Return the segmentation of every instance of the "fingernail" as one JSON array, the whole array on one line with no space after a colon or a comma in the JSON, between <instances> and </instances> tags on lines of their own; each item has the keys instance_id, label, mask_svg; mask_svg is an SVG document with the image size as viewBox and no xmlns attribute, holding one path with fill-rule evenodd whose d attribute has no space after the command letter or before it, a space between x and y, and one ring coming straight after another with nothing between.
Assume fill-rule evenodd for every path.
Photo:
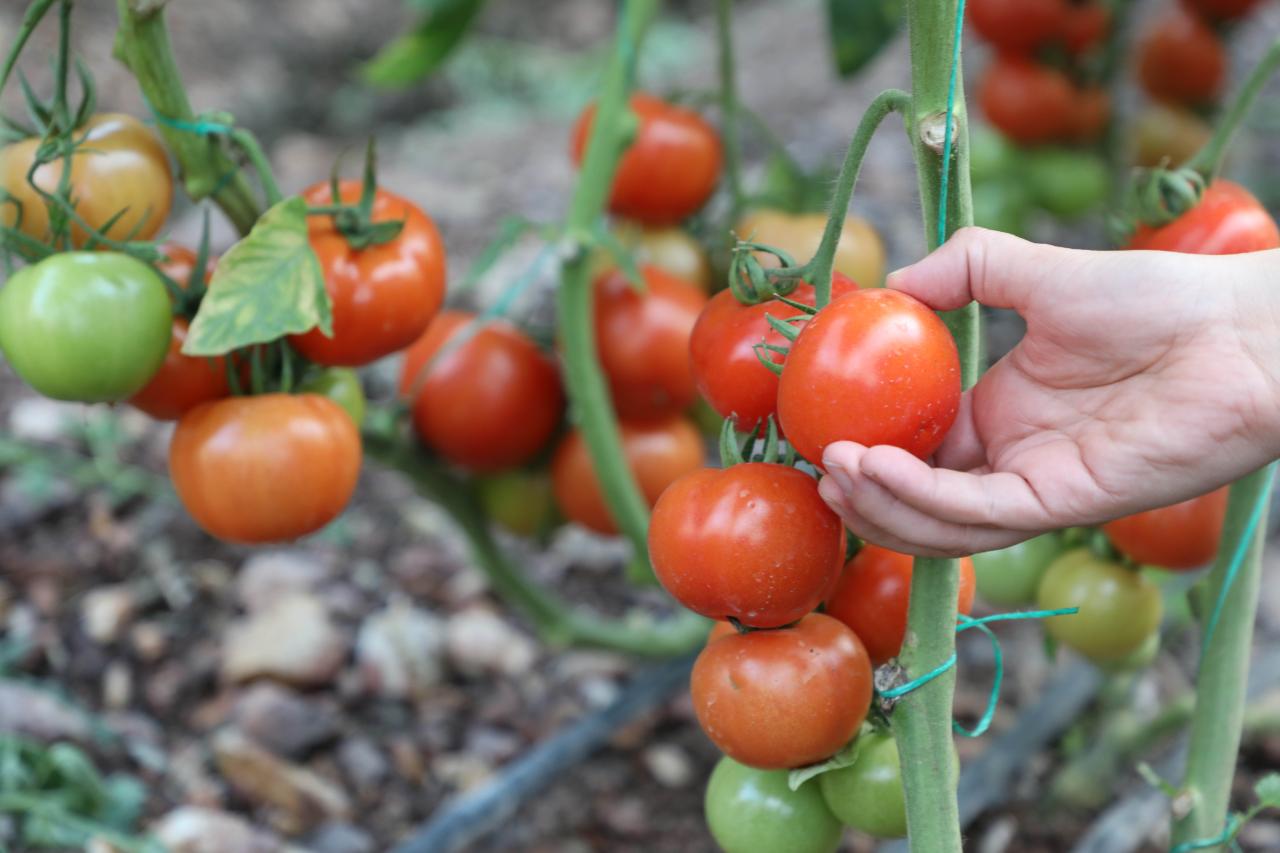
<instances>
[{"instance_id":1,"label":"fingernail","mask_svg":"<svg viewBox=\"0 0 1280 853\"><path fill-rule=\"evenodd\" d=\"M827 472L846 493L852 491L853 480L848 470L840 464L829 462L826 465Z\"/></svg>"}]
</instances>

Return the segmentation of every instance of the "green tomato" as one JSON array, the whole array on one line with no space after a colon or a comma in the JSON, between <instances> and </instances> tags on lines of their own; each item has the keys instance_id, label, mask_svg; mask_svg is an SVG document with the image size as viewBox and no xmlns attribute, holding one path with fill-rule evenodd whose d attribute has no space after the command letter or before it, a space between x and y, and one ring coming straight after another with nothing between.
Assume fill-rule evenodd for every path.
<instances>
[{"instance_id":1,"label":"green tomato","mask_svg":"<svg viewBox=\"0 0 1280 853\"><path fill-rule=\"evenodd\" d=\"M344 409L359 428L363 423L366 410L366 400L357 370L349 368L327 368L313 375L301 383L297 389L299 393L312 393L327 397Z\"/></svg>"},{"instance_id":2,"label":"green tomato","mask_svg":"<svg viewBox=\"0 0 1280 853\"><path fill-rule=\"evenodd\" d=\"M1012 176L1020 170L1022 162L1022 152L1001 134L986 126L976 126L971 129L970 136L969 164L971 177L974 184L989 182Z\"/></svg>"},{"instance_id":3,"label":"green tomato","mask_svg":"<svg viewBox=\"0 0 1280 853\"><path fill-rule=\"evenodd\" d=\"M18 271L0 291L0 349L19 376L39 392L54 399L94 403L122 401L141 390L162 365L169 347L172 330L172 310L169 295L160 276L148 264L122 253L94 252L62 252Z\"/></svg>"},{"instance_id":4,"label":"green tomato","mask_svg":"<svg viewBox=\"0 0 1280 853\"><path fill-rule=\"evenodd\" d=\"M1161 647L1160 631L1156 630L1136 650L1121 658L1101 664L1100 668L1107 672L1118 673L1130 672L1146 668L1156 659Z\"/></svg>"},{"instance_id":5,"label":"green tomato","mask_svg":"<svg viewBox=\"0 0 1280 853\"><path fill-rule=\"evenodd\" d=\"M1017 235L1025 234L1027 228L1027 221L1032 209L1031 197L1022 182L1010 177L975 183L972 192L974 223L982 227Z\"/></svg>"},{"instance_id":6,"label":"green tomato","mask_svg":"<svg viewBox=\"0 0 1280 853\"><path fill-rule=\"evenodd\" d=\"M1034 603L1040 581L1046 569L1064 551L1058 533L1048 533L997 551L974 554L973 559L978 594L990 604L1007 607Z\"/></svg>"},{"instance_id":7,"label":"green tomato","mask_svg":"<svg viewBox=\"0 0 1280 853\"><path fill-rule=\"evenodd\" d=\"M868 732L859 735L858 750L854 763L847 767L826 772L818 777L821 792L830 810L844 824L879 838L901 838L907 834L905 795L901 774L899 754L895 739L890 733L882 731Z\"/></svg>"},{"instance_id":8,"label":"green tomato","mask_svg":"<svg viewBox=\"0 0 1280 853\"><path fill-rule=\"evenodd\" d=\"M1039 586L1037 602L1041 609L1079 607L1079 613L1044 619L1045 630L1054 638L1098 663L1116 661L1138 651L1158 629L1162 613L1162 600L1158 587L1136 572L1098 557L1084 547L1066 553L1053 562L1046 571Z\"/></svg>"},{"instance_id":9,"label":"green tomato","mask_svg":"<svg viewBox=\"0 0 1280 853\"><path fill-rule=\"evenodd\" d=\"M1057 217L1067 220L1076 219L1098 208L1106 201L1111 184L1111 177L1103 160L1096 155L1088 152L1051 148L1041 148L1028 153L1026 160L1026 184L1035 203Z\"/></svg>"},{"instance_id":10,"label":"green tomato","mask_svg":"<svg viewBox=\"0 0 1280 853\"><path fill-rule=\"evenodd\" d=\"M705 814L711 834L726 853L831 853L838 848L842 832L841 824L828 809L817 784L808 781L793 793L788 786L789 770L761 770L747 767L726 757L718 763L709 780L705 798Z\"/></svg>"},{"instance_id":11,"label":"green tomato","mask_svg":"<svg viewBox=\"0 0 1280 853\"><path fill-rule=\"evenodd\" d=\"M552 529L560 521L553 496L550 476L546 470L526 470L518 469L490 476L478 477L475 481L479 496L487 515L494 521L511 532L523 537L536 537Z\"/></svg>"}]
</instances>

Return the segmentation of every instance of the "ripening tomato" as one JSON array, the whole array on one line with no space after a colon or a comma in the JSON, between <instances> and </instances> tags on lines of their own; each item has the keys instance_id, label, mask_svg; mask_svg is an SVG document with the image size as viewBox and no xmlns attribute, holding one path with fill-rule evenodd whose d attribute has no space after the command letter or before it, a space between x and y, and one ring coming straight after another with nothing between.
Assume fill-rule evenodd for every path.
<instances>
[{"instance_id":1,"label":"ripening tomato","mask_svg":"<svg viewBox=\"0 0 1280 853\"><path fill-rule=\"evenodd\" d=\"M401 373L400 393L412 396L413 423L421 440L451 463L473 472L493 472L522 465L546 446L561 422L565 400L556 365L532 340L506 321L486 322L477 329L470 328L477 316L466 312L445 311L436 316L419 339L406 351ZM461 343L449 344L456 334L468 335Z\"/></svg>"},{"instance_id":2,"label":"ripening tomato","mask_svg":"<svg viewBox=\"0 0 1280 853\"><path fill-rule=\"evenodd\" d=\"M309 241L320 262L332 306L333 336L328 338L319 328L288 338L294 347L309 360L327 366L361 366L403 349L419 338L442 306L445 288L446 256L443 241L433 221L417 207L400 196L378 188L374 199L371 218L374 223L403 221L401 232L390 241L361 248L351 246L330 215L308 217ZM358 203L363 189L362 181L348 180L339 184L339 199L335 200L329 183L318 183L302 194L310 206Z\"/></svg>"},{"instance_id":3,"label":"ripening tomato","mask_svg":"<svg viewBox=\"0 0 1280 853\"><path fill-rule=\"evenodd\" d=\"M705 733L726 755L743 764L762 769L794 768L824 760L846 745L858 731L869 710L873 683L871 663L859 637L836 619L815 612L791 627L727 636L706 645L694 664L690 689L695 712Z\"/></svg>"},{"instance_id":4,"label":"ripening tomato","mask_svg":"<svg viewBox=\"0 0 1280 853\"><path fill-rule=\"evenodd\" d=\"M1111 17L1110 8L1097 0L1089 0L1085 2L1069 6L1062 34L1064 45L1071 56L1080 56L1091 51L1101 45L1110 28Z\"/></svg>"},{"instance_id":5,"label":"ripening tomato","mask_svg":"<svg viewBox=\"0 0 1280 853\"><path fill-rule=\"evenodd\" d=\"M766 320L767 315L782 319L797 315L797 310L775 299L749 306L738 301L731 291L725 290L712 297L700 314L690 337L689 346L694 377L702 395L721 416L734 419L735 425L741 431L749 430L777 412L778 377L759 362L754 346L760 343L782 346L787 342ZM839 273L834 273L832 285L832 299L859 289L856 283ZM815 304L814 287L802 283L786 298L809 305ZM784 361L779 353L762 351L775 364Z\"/></svg>"},{"instance_id":6,"label":"ripening tomato","mask_svg":"<svg viewBox=\"0 0 1280 853\"><path fill-rule=\"evenodd\" d=\"M291 540L323 528L343 510L355 489L361 461L360 435L349 415L337 403L318 395L269 394L258 396L232 397L202 404L183 416L174 432L169 451L169 468L174 487L189 513L205 531L226 541L251 544Z\"/></svg>"},{"instance_id":7,"label":"ripening tomato","mask_svg":"<svg viewBox=\"0 0 1280 853\"><path fill-rule=\"evenodd\" d=\"M799 264L809 261L817 252L827 221L827 213L791 213L763 207L750 213L737 222L733 232L740 239L767 245L784 250ZM864 287L879 287L885 276L886 250L880 235L868 220L849 214L846 218L837 243L833 270ZM777 267L781 263L772 255L757 251L756 257L765 267Z\"/></svg>"},{"instance_id":8,"label":"ripening tomato","mask_svg":"<svg viewBox=\"0 0 1280 853\"><path fill-rule=\"evenodd\" d=\"M1139 79L1146 92L1154 99L1196 107L1214 101L1220 93L1226 77L1227 58L1225 48L1219 36L1200 19L1176 7L1159 20L1138 44Z\"/></svg>"},{"instance_id":9,"label":"ripening tomato","mask_svg":"<svg viewBox=\"0 0 1280 853\"><path fill-rule=\"evenodd\" d=\"M167 154L158 136L140 121L126 114L97 114L75 131L74 138L80 145L71 157L70 195L78 215L95 230L101 230L114 217L121 214L103 234L111 240L151 240L163 226L169 214L172 199L173 181ZM45 201L27 179L41 140L31 138L0 148L0 187L21 204L21 223L16 205L8 202L0 205L0 223L41 241L49 239L49 215ZM57 193L65 161L61 158L38 167L32 179L46 193ZM72 245L84 246L89 236L78 223L71 222Z\"/></svg>"},{"instance_id":10,"label":"ripening tomato","mask_svg":"<svg viewBox=\"0 0 1280 853\"><path fill-rule=\"evenodd\" d=\"M1071 10L1067 0L969 0L967 10L972 27L985 39L1000 50L1027 54L1060 36L1068 26Z\"/></svg>"},{"instance_id":11,"label":"ripening tomato","mask_svg":"<svg viewBox=\"0 0 1280 853\"><path fill-rule=\"evenodd\" d=\"M987 68L979 84L978 100L990 123L1015 142L1025 145L1038 144L1058 140L1070 135L1075 118L1076 97L1074 87L1062 72L1019 56L999 55Z\"/></svg>"},{"instance_id":12,"label":"ripening tomato","mask_svg":"<svg viewBox=\"0 0 1280 853\"><path fill-rule=\"evenodd\" d=\"M551 530L558 520L549 473L544 467L532 470L518 469L475 479L475 487L487 518L514 534L524 537L539 536Z\"/></svg>"},{"instance_id":13,"label":"ripening tomato","mask_svg":"<svg viewBox=\"0 0 1280 853\"><path fill-rule=\"evenodd\" d=\"M155 265L166 276L185 289L196 280L196 265L198 261L198 253L183 245L171 242L165 242L158 247L164 258ZM206 264L200 279L207 285L211 277L218 258L211 255L206 258Z\"/></svg>"},{"instance_id":14,"label":"ripening tomato","mask_svg":"<svg viewBox=\"0 0 1280 853\"><path fill-rule=\"evenodd\" d=\"M1169 166L1178 167L1192 158L1209 140L1213 129L1201 118L1187 108L1157 103L1152 103L1140 114L1134 125L1133 135L1134 157L1136 165L1148 167Z\"/></svg>"},{"instance_id":15,"label":"ripening tomato","mask_svg":"<svg viewBox=\"0 0 1280 853\"><path fill-rule=\"evenodd\" d=\"M621 439L628 465L649 505L653 506L666 488L682 476L701 467L704 462L704 448L697 427L680 416L671 416L664 419L620 422ZM617 527L606 504L584 439L579 431L573 430L564 437L554 453L551 465L552 485L557 504L566 518L599 533L617 534Z\"/></svg>"},{"instance_id":16,"label":"ripening tomato","mask_svg":"<svg viewBox=\"0 0 1280 853\"><path fill-rule=\"evenodd\" d=\"M722 163L721 144L716 130L697 113L643 93L633 93L629 104L639 123L634 138L621 158L614 176L609 206L612 212L645 224L666 225L677 223L700 209L710 197L718 182ZM596 111L594 104L588 106L578 118L573 131L571 152L574 163L581 165Z\"/></svg>"},{"instance_id":17,"label":"ripening tomato","mask_svg":"<svg viewBox=\"0 0 1280 853\"><path fill-rule=\"evenodd\" d=\"M720 848L727 853L834 853L840 844L842 826L825 805L816 782L809 781L792 791L788 782L789 772L782 770L762 770L748 767L725 757L718 762L708 782L704 807L708 828Z\"/></svg>"},{"instance_id":18,"label":"ripening tomato","mask_svg":"<svg viewBox=\"0 0 1280 853\"><path fill-rule=\"evenodd\" d=\"M692 235L678 227L646 227L637 223L621 221L614 223L611 230L618 243L629 252L637 266L652 265L676 277L697 285L705 292L713 290L710 264L702 244ZM592 259L592 279L617 265L610 254L602 248L597 248Z\"/></svg>"},{"instance_id":19,"label":"ripening tomato","mask_svg":"<svg viewBox=\"0 0 1280 853\"><path fill-rule=\"evenodd\" d=\"M1126 247L1132 249L1158 250L1200 254L1232 254L1280 248L1280 231L1269 213L1249 191L1237 184L1219 178L1207 188L1198 204L1169 224L1155 228L1138 226Z\"/></svg>"},{"instance_id":20,"label":"ripening tomato","mask_svg":"<svg viewBox=\"0 0 1280 853\"><path fill-rule=\"evenodd\" d=\"M1037 606L1042 609L1080 608L1078 613L1049 617L1044 620L1045 629L1050 636L1097 662L1113 661L1127 656L1141 648L1158 629L1162 612L1162 601L1159 588L1140 574L1095 556L1088 549L1082 548L1067 552L1050 565L1041 581L1037 597Z\"/></svg>"},{"instance_id":21,"label":"ripening tomato","mask_svg":"<svg viewBox=\"0 0 1280 853\"><path fill-rule=\"evenodd\" d=\"M55 399L84 402L113 402L124 400L143 388L164 362L172 331L171 301L162 279L149 265L129 255L102 251L61 252L17 271L0 290L0 349L16 373L39 393Z\"/></svg>"},{"instance_id":22,"label":"ripening tomato","mask_svg":"<svg viewBox=\"0 0 1280 853\"><path fill-rule=\"evenodd\" d=\"M1111 174L1104 159L1090 151L1044 146L1026 153L1023 181L1032 198L1038 205L1061 219L1072 220L1078 219L1102 206L1106 201L1111 185Z\"/></svg>"},{"instance_id":23,"label":"ripening tomato","mask_svg":"<svg viewBox=\"0 0 1280 853\"><path fill-rule=\"evenodd\" d=\"M849 626L864 643L874 665L878 666L899 654L906 634L910 590L914 557L867 543L846 565L836 585L826 600L825 612ZM972 559L965 556L959 563L958 611L966 615L971 613L975 589L975 575Z\"/></svg>"},{"instance_id":24,"label":"ripening tomato","mask_svg":"<svg viewBox=\"0 0 1280 853\"><path fill-rule=\"evenodd\" d=\"M1208 494L1172 505L1127 516L1105 524L1102 528L1114 546L1123 554L1135 562L1176 570L1192 569L1202 566L1213 558L1217 551L1225 518L1229 489L1224 487Z\"/></svg>"},{"instance_id":25,"label":"ripening tomato","mask_svg":"<svg viewBox=\"0 0 1280 853\"><path fill-rule=\"evenodd\" d=\"M806 460L821 467L823 450L832 442L847 440L866 445L893 444L924 459L936 450L957 416L961 389L959 358L953 338L939 317L917 300L898 291L873 289L852 292L830 303L809 321L791 347L778 387L778 420L790 443Z\"/></svg>"},{"instance_id":26,"label":"ripening tomato","mask_svg":"<svg viewBox=\"0 0 1280 853\"><path fill-rule=\"evenodd\" d=\"M614 407L625 418L651 418L679 412L689 407L697 396L689 351L690 334L707 300L705 293L695 285L651 266L640 267L646 290L638 292L620 270L611 270L595 280L595 332L600 365L609 381Z\"/></svg>"},{"instance_id":27,"label":"ripening tomato","mask_svg":"<svg viewBox=\"0 0 1280 853\"><path fill-rule=\"evenodd\" d=\"M681 477L663 492L654 508L648 536L650 558L659 581L674 598L690 610L714 619L734 618L746 626L770 628L792 623L814 609L825 597L838 577L844 553L844 528L839 518L822 502L815 479L794 468L778 464L746 463L724 469L704 468Z\"/></svg>"},{"instance_id":28,"label":"ripening tomato","mask_svg":"<svg viewBox=\"0 0 1280 853\"><path fill-rule=\"evenodd\" d=\"M1105 131L1110 120L1111 105L1110 98L1105 89L1095 86L1076 90L1073 109L1070 135L1073 140L1080 143L1091 143L1097 141Z\"/></svg>"},{"instance_id":29,"label":"ripening tomato","mask_svg":"<svg viewBox=\"0 0 1280 853\"><path fill-rule=\"evenodd\" d=\"M1209 21L1231 21L1243 17L1251 12L1263 0L1182 0L1183 5L1190 11Z\"/></svg>"}]
</instances>

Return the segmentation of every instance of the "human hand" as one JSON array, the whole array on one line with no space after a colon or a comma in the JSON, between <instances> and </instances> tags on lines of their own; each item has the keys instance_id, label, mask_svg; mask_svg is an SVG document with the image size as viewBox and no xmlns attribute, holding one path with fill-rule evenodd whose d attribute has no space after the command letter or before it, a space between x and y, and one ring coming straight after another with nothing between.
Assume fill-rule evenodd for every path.
<instances>
[{"instance_id":1,"label":"human hand","mask_svg":"<svg viewBox=\"0 0 1280 853\"><path fill-rule=\"evenodd\" d=\"M1000 548L1048 530L1098 522L1197 496L1280 457L1280 250L1229 256L1082 251L1035 244L999 232L967 227L925 259L890 276L885 286L906 292L937 310L953 310L973 301L1017 311L1027 322L1026 336L963 396L955 424L930 464L896 447L837 442L826 449L821 494L856 534L883 546L923 556L961 555Z\"/></svg>"}]
</instances>

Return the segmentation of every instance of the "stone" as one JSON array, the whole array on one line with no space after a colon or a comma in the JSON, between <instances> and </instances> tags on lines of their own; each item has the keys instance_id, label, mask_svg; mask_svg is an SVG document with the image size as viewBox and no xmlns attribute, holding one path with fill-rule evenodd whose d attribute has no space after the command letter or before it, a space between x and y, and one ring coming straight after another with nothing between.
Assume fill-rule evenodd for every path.
<instances>
[{"instance_id":1,"label":"stone","mask_svg":"<svg viewBox=\"0 0 1280 853\"><path fill-rule=\"evenodd\" d=\"M295 594L312 592L331 574L329 568L307 552L294 550L273 550L253 554L241 567L235 582L236 594L240 603L249 612L266 609Z\"/></svg>"},{"instance_id":2,"label":"stone","mask_svg":"<svg viewBox=\"0 0 1280 853\"><path fill-rule=\"evenodd\" d=\"M307 687L326 685L334 679L347 657L349 641L347 636L333 625L323 605L311 595L293 594L231 626L225 636L222 674L227 681L240 682L260 677L275 679L294 686Z\"/></svg>"},{"instance_id":3,"label":"stone","mask_svg":"<svg viewBox=\"0 0 1280 853\"><path fill-rule=\"evenodd\" d=\"M16 734L44 742L67 740L77 742L85 742L89 735L89 721L85 715L50 692L22 682L11 680L0 680L0 734Z\"/></svg>"},{"instance_id":4,"label":"stone","mask_svg":"<svg viewBox=\"0 0 1280 853\"><path fill-rule=\"evenodd\" d=\"M151 833L171 853L227 853L232 850L238 853L282 853L284 846L280 839L272 833L257 829L238 816L218 810L188 805L170 811L151 825Z\"/></svg>"},{"instance_id":5,"label":"stone","mask_svg":"<svg viewBox=\"0 0 1280 853\"><path fill-rule=\"evenodd\" d=\"M132 620L137 610L138 602L132 587L126 584L113 584L99 587L90 591L82 598L80 606L81 623L85 633L93 642L103 645L115 642Z\"/></svg>"},{"instance_id":6,"label":"stone","mask_svg":"<svg viewBox=\"0 0 1280 853\"><path fill-rule=\"evenodd\" d=\"M310 835L307 841L307 848L315 853L372 853L377 848L374 840L367 832L349 823L332 822L322 826Z\"/></svg>"},{"instance_id":7,"label":"stone","mask_svg":"<svg viewBox=\"0 0 1280 853\"><path fill-rule=\"evenodd\" d=\"M387 698L422 698L442 680L446 630L441 620L424 610L413 606L403 599L396 599L385 610L367 617L356 638L356 659L362 682L368 692Z\"/></svg>"},{"instance_id":8,"label":"stone","mask_svg":"<svg viewBox=\"0 0 1280 853\"><path fill-rule=\"evenodd\" d=\"M232 718L237 727L252 739L276 754L293 758L301 757L317 746L331 740L337 735L340 721L338 709L330 702L305 696L294 690L276 683L263 681L251 685L236 699L232 713Z\"/></svg>"},{"instance_id":9,"label":"stone","mask_svg":"<svg viewBox=\"0 0 1280 853\"><path fill-rule=\"evenodd\" d=\"M645 749L641 756L643 763L657 782L665 788L682 788L687 786L693 781L695 770L692 760L684 749L674 744L653 744Z\"/></svg>"},{"instance_id":10,"label":"stone","mask_svg":"<svg viewBox=\"0 0 1280 853\"><path fill-rule=\"evenodd\" d=\"M326 820L351 818L351 803L343 789L308 769L277 757L235 729L224 729L213 738L214 760L219 772L238 794L256 805L272 808L278 813L279 825L290 833L301 832Z\"/></svg>"},{"instance_id":11,"label":"stone","mask_svg":"<svg viewBox=\"0 0 1280 853\"><path fill-rule=\"evenodd\" d=\"M376 798L379 794L378 790L390 774L390 765L386 756L374 741L364 736L353 736L342 741L337 747L335 757L338 764L350 784L350 788L362 794L367 793Z\"/></svg>"},{"instance_id":12,"label":"stone","mask_svg":"<svg viewBox=\"0 0 1280 853\"><path fill-rule=\"evenodd\" d=\"M446 626L446 642L450 661L463 674L474 676L489 674L512 675L527 671L537 657L537 648L530 639L487 608L473 607L451 615Z\"/></svg>"},{"instance_id":13,"label":"stone","mask_svg":"<svg viewBox=\"0 0 1280 853\"><path fill-rule=\"evenodd\" d=\"M83 420L90 408L83 404L62 402L35 396L18 399L9 412L9 423L10 433L14 439L38 442L52 442L62 437L70 425Z\"/></svg>"}]
</instances>

